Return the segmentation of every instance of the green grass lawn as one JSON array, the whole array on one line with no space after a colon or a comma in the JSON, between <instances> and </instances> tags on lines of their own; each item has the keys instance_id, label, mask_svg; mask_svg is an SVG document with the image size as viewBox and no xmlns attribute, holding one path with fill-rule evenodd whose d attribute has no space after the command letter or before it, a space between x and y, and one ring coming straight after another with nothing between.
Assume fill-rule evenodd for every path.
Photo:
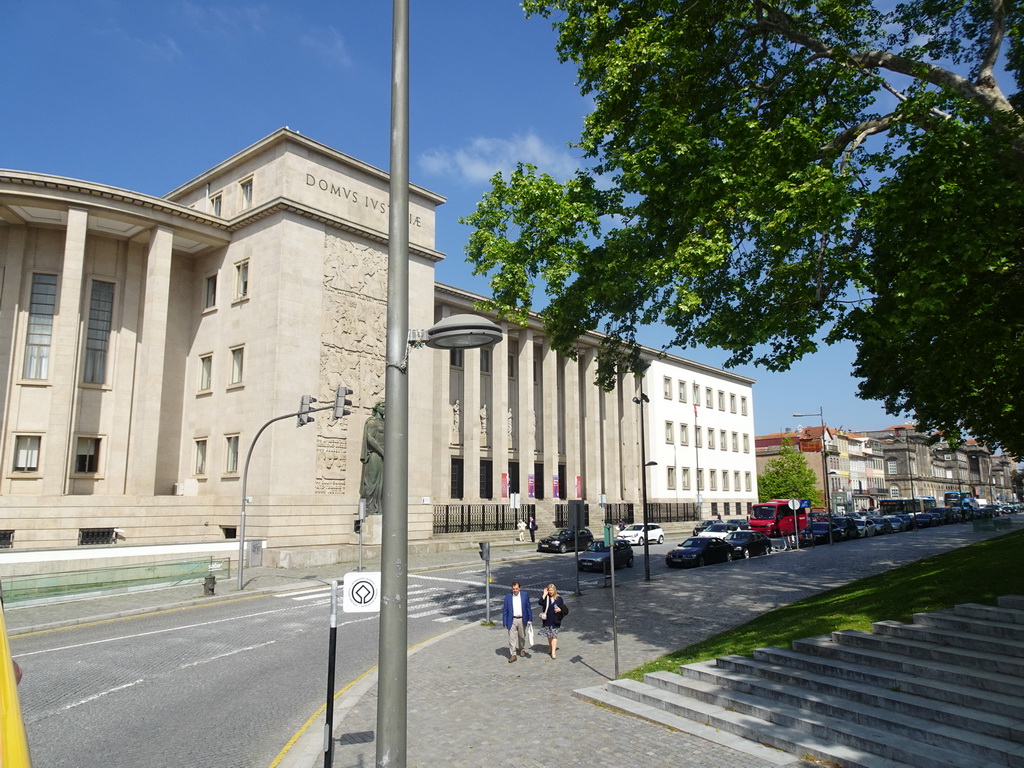
<instances>
[{"instance_id":1,"label":"green grass lawn","mask_svg":"<svg viewBox=\"0 0 1024 768\"><path fill-rule=\"evenodd\" d=\"M626 673L625 677L641 681L646 673L662 670L675 672L680 665L732 654L751 655L756 648L771 646L788 647L793 640L822 635L844 629L870 631L872 622L883 620L911 621L913 614L951 607L963 603L995 604L997 596L1012 594L1024 595L1024 531L1018 531L857 581L774 610L738 627L702 642L677 651Z\"/></svg>"}]
</instances>

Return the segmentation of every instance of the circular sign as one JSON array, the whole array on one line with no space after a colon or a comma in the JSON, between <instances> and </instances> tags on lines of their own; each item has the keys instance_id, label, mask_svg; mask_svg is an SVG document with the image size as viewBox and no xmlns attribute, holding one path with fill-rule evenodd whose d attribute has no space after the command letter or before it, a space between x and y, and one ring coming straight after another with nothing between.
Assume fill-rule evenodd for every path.
<instances>
[{"instance_id":1,"label":"circular sign","mask_svg":"<svg viewBox=\"0 0 1024 768\"><path fill-rule=\"evenodd\" d=\"M795 511L800 508L800 499L789 499L788 504L789 509Z\"/></svg>"},{"instance_id":2,"label":"circular sign","mask_svg":"<svg viewBox=\"0 0 1024 768\"><path fill-rule=\"evenodd\" d=\"M377 586L372 579L358 579L351 587L349 593L350 600L354 603L361 606L371 605L378 599L377 594Z\"/></svg>"}]
</instances>

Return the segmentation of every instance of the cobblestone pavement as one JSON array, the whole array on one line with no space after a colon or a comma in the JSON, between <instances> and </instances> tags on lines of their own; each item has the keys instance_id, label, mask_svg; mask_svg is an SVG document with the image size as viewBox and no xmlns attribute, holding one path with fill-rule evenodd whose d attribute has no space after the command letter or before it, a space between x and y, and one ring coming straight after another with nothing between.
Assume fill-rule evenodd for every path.
<instances>
[{"instance_id":1,"label":"cobblestone pavement","mask_svg":"<svg viewBox=\"0 0 1024 768\"><path fill-rule=\"evenodd\" d=\"M641 720L575 699L572 691L614 679L615 661L611 624L611 589L593 589L579 597L567 596L571 610L561 632L557 661L548 657L545 639L538 637L531 656L508 664L506 636L502 628L468 624L410 650L408 670L408 726L407 765L411 768L455 768L545 766L602 768L649 764L714 768L765 768L782 764L810 766L792 756L708 729L707 739ZM625 584L616 590L617 641L620 673L745 622L773 608L862 577L1004 533L976 531L961 525L883 537L876 541L781 554L686 572L684 579L667 576ZM149 611L173 605L239 597L233 582L218 584L218 596L203 598L201 585L6 610L8 630L13 635L44 628ZM375 766L376 678L371 674L349 684L335 703L334 767ZM267 568L246 569L246 592L275 591L325 583L353 569L350 563L297 571ZM300 735L275 768L312 768L323 764L323 716ZM410 556L411 570L480 562L474 549ZM532 550L492 548L494 560L533 556ZM1012 530L1019 530L1024 521L1015 515ZM785 562L785 579L779 579L779 562Z\"/></svg>"}]
</instances>

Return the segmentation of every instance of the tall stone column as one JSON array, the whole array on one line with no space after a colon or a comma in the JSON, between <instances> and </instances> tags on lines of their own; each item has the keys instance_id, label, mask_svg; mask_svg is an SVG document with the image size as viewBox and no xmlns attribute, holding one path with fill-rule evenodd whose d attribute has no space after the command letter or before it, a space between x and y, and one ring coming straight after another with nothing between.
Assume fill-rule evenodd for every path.
<instances>
[{"instance_id":1,"label":"tall stone column","mask_svg":"<svg viewBox=\"0 0 1024 768\"><path fill-rule=\"evenodd\" d=\"M609 501L618 500L609 490L605 481L604 464L604 455L608 449L604 433L602 410L602 401L605 395L596 384L597 370L597 348L590 348L581 353L583 383L581 388L584 412L582 445L585 491L588 498L593 502L600 493L609 494Z\"/></svg>"},{"instance_id":2,"label":"tall stone column","mask_svg":"<svg viewBox=\"0 0 1024 768\"><path fill-rule=\"evenodd\" d=\"M568 486L568 498L590 498L581 453L581 440L583 407L579 380L580 362L564 358L564 397L565 461ZM576 477L580 477L580 488L576 488ZM592 499L596 503L596 496Z\"/></svg>"},{"instance_id":3,"label":"tall stone column","mask_svg":"<svg viewBox=\"0 0 1024 768\"><path fill-rule=\"evenodd\" d=\"M68 344L56 344L51 348L52 356L49 377L52 391L47 439L50 447L44 454L44 472L53 477L63 477L64 487L63 492L67 492L75 445L75 406L78 387L78 363L80 352L83 276L88 220L88 213L85 209L69 208L56 314L53 319L53 339L74 340Z\"/></svg>"},{"instance_id":4,"label":"tall stone column","mask_svg":"<svg viewBox=\"0 0 1024 768\"><path fill-rule=\"evenodd\" d=\"M163 385L167 331L173 232L169 228L157 227L152 231L146 262L145 293L146 297L138 346L137 381L134 397L130 468L127 483L129 493L138 495L167 494L171 492L170 482L165 489L157 487L159 450L162 414Z\"/></svg>"},{"instance_id":5,"label":"tall stone column","mask_svg":"<svg viewBox=\"0 0 1024 768\"><path fill-rule=\"evenodd\" d=\"M542 387L544 403L543 408L543 457L546 487L545 496L551 499L552 504L557 504L560 500L554 495L553 479L559 472L560 447L559 443L560 395L558 384L558 371L559 357L545 338L542 349ZM564 487L565 478L559 476L559 493Z\"/></svg>"},{"instance_id":6,"label":"tall stone column","mask_svg":"<svg viewBox=\"0 0 1024 768\"><path fill-rule=\"evenodd\" d=\"M515 418L515 427L518 434L520 481L523 503L534 503L529 496L529 477L534 471L536 444L536 423L535 418L533 373L534 357L534 335L531 329L523 329L519 334L518 375L518 412ZM537 522L541 525L541 519L538 515Z\"/></svg>"},{"instance_id":7,"label":"tall stone column","mask_svg":"<svg viewBox=\"0 0 1024 768\"><path fill-rule=\"evenodd\" d=\"M480 367L480 349L463 351L464 392L465 398L461 411L463 442L464 470L464 502L480 502L480 461L482 453L481 412L483 405L481 394Z\"/></svg>"},{"instance_id":8,"label":"tall stone column","mask_svg":"<svg viewBox=\"0 0 1024 768\"><path fill-rule=\"evenodd\" d=\"M492 461L492 486L494 490L494 502L499 503L507 503L507 497L502 497L502 474L507 475L511 440L508 415L509 409L509 376L508 357L509 351L507 323L501 323L502 331L502 340L492 348L490 434L490 441Z\"/></svg>"}]
</instances>

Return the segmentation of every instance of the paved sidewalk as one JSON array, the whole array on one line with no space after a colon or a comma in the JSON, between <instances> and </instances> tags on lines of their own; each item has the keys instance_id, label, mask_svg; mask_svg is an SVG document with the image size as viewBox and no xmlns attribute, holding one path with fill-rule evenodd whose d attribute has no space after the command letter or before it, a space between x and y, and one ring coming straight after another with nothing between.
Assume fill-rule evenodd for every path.
<instances>
[{"instance_id":1,"label":"paved sidewalk","mask_svg":"<svg viewBox=\"0 0 1024 768\"><path fill-rule=\"evenodd\" d=\"M708 768L767 768L782 764L808 766L792 756L694 724L692 733L677 731L576 700L573 691L615 678L610 589L590 588L579 598L569 595L575 585L560 583L571 610L562 628L557 661L548 658L545 639L538 637L531 656L508 664L506 635L500 626L465 625L410 650L408 670L408 728L407 765L411 768L458 768L543 766L605 768L650 764ZM938 528L935 535L901 534L884 538L900 546L873 546L868 542L758 558L625 584L616 589L617 639L620 673L747 621L771 609L862 577L1003 533L975 531L962 525ZM350 563L307 569L246 568L244 593L238 594L236 578L217 583L216 596L204 597L202 584L27 607L7 607L7 630L13 635L177 606L325 584L354 569ZM355 681L338 680L334 735L334 767L375 765L376 672ZM323 715L295 741L275 768L314 768L323 765ZM456 552L410 555L410 571L461 564L481 565L476 548ZM530 547L492 547L492 563L536 556ZM495 584L493 617L500 625L500 599L505 587ZM786 580L778 579L778 562L785 562ZM525 585L534 601L540 596L534 585ZM1012 530L1019 530L1024 520L1015 515Z\"/></svg>"}]
</instances>

